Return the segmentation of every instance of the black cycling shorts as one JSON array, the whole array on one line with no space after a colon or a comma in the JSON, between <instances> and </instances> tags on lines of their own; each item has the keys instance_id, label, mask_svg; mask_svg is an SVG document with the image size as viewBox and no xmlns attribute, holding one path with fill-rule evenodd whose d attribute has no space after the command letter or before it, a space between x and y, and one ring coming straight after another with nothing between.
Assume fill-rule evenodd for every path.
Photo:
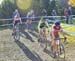
<instances>
[{"instance_id":1,"label":"black cycling shorts","mask_svg":"<svg viewBox=\"0 0 75 61\"><path fill-rule=\"evenodd\" d=\"M19 23L21 22L17 20L17 22L16 20L14 26L18 23Z\"/></svg>"}]
</instances>

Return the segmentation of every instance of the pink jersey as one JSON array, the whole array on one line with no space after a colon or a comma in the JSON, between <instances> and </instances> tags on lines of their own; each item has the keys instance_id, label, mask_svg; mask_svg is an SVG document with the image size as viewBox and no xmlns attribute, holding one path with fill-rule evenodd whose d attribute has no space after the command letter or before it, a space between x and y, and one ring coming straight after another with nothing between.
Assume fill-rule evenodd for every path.
<instances>
[{"instance_id":1,"label":"pink jersey","mask_svg":"<svg viewBox=\"0 0 75 61\"><path fill-rule=\"evenodd\" d=\"M52 32L55 34L53 35L58 35L58 32L62 31L61 30L61 26L57 26L53 25L51 29L51 33Z\"/></svg>"}]
</instances>

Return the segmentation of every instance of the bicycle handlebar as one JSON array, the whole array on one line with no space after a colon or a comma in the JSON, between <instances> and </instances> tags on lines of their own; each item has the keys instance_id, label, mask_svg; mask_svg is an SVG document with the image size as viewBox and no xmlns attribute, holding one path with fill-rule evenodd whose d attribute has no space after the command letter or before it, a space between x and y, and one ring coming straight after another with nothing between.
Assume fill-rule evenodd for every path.
<instances>
[{"instance_id":1,"label":"bicycle handlebar","mask_svg":"<svg viewBox=\"0 0 75 61\"><path fill-rule=\"evenodd\" d=\"M64 43L65 41L66 43L67 37L63 37L65 38L58 38L60 39L64 39Z\"/></svg>"}]
</instances>

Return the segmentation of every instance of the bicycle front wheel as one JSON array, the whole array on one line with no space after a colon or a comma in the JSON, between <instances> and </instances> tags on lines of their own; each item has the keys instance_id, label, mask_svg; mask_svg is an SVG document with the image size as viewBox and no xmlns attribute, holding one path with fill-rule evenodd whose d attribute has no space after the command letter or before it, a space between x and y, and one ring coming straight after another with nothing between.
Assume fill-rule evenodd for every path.
<instances>
[{"instance_id":1,"label":"bicycle front wheel","mask_svg":"<svg viewBox=\"0 0 75 61\"><path fill-rule=\"evenodd\" d=\"M65 50L63 45L61 41L58 46L58 50L57 55L58 61L63 60L61 61L65 61Z\"/></svg>"},{"instance_id":2,"label":"bicycle front wheel","mask_svg":"<svg viewBox=\"0 0 75 61\"><path fill-rule=\"evenodd\" d=\"M20 33L19 32L15 32L14 39L16 40L20 40Z\"/></svg>"},{"instance_id":3,"label":"bicycle front wheel","mask_svg":"<svg viewBox=\"0 0 75 61\"><path fill-rule=\"evenodd\" d=\"M15 32L14 39L16 40L20 40L20 34L19 27L19 23L17 23L15 27Z\"/></svg>"}]
</instances>

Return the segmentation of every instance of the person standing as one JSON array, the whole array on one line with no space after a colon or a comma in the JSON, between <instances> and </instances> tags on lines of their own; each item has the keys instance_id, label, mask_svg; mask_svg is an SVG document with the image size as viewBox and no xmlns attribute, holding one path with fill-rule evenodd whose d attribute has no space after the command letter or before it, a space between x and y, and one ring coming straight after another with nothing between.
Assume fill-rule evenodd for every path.
<instances>
[{"instance_id":1,"label":"person standing","mask_svg":"<svg viewBox=\"0 0 75 61\"><path fill-rule=\"evenodd\" d=\"M51 15L53 16L57 16L56 10L53 9Z\"/></svg>"},{"instance_id":2,"label":"person standing","mask_svg":"<svg viewBox=\"0 0 75 61\"><path fill-rule=\"evenodd\" d=\"M41 13L42 16L47 16L47 12L46 9L43 9Z\"/></svg>"},{"instance_id":3,"label":"person standing","mask_svg":"<svg viewBox=\"0 0 75 61\"><path fill-rule=\"evenodd\" d=\"M66 19L66 23L67 25L69 20L68 9L67 8L64 9L64 14Z\"/></svg>"},{"instance_id":4,"label":"person standing","mask_svg":"<svg viewBox=\"0 0 75 61\"><path fill-rule=\"evenodd\" d=\"M53 9L51 13L52 17L52 20L57 20L58 18L57 16L56 18L57 14L57 13L55 9Z\"/></svg>"},{"instance_id":5,"label":"person standing","mask_svg":"<svg viewBox=\"0 0 75 61\"><path fill-rule=\"evenodd\" d=\"M72 9L70 5L68 8L68 11L70 23L70 24L74 23L72 21Z\"/></svg>"}]
</instances>

